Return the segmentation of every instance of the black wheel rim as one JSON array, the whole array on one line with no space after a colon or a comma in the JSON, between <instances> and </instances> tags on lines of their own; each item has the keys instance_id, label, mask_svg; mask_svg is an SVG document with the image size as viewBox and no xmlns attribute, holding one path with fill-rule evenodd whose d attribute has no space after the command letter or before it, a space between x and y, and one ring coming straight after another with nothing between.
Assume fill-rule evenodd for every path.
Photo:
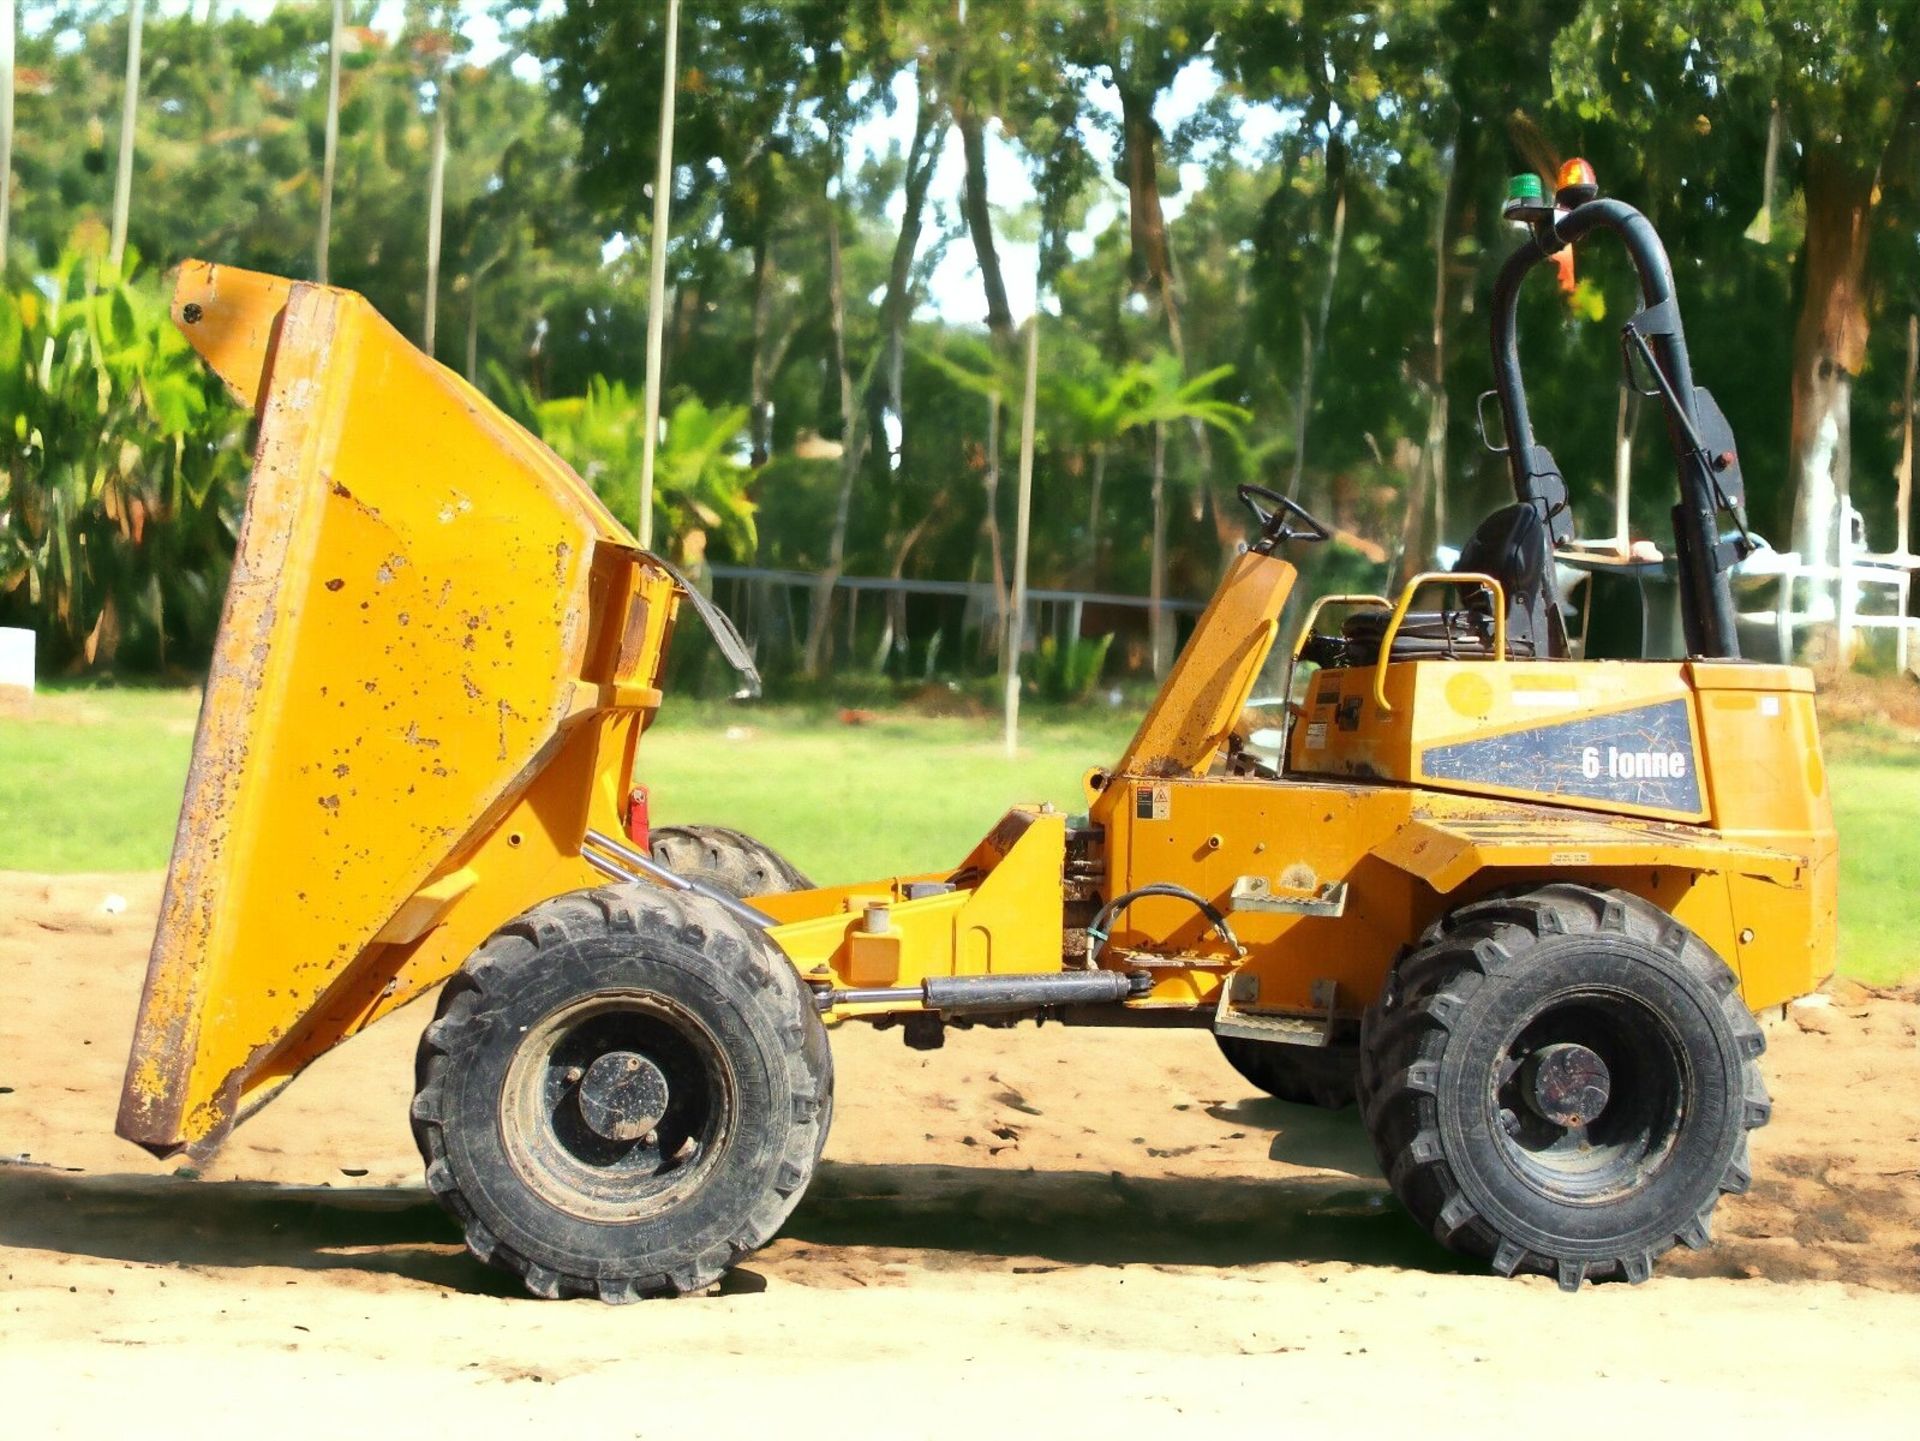
<instances>
[{"instance_id":1,"label":"black wheel rim","mask_svg":"<svg viewBox=\"0 0 1920 1441\"><path fill-rule=\"evenodd\" d=\"M524 1034L508 1068L500 1111L501 1138L516 1175L555 1207L582 1220L631 1223L668 1211L704 1184L733 1131L737 1105L735 1081L721 1044L697 1017L668 998L649 992L610 992L577 999L555 1010Z\"/></svg>"},{"instance_id":2,"label":"black wheel rim","mask_svg":"<svg viewBox=\"0 0 1920 1441\"><path fill-rule=\"evenodd\" d=\"M1671 1023L1641 998L1618 990L1584 989L1555 996L1531 1012L1513 1032L1494 1066L1488 1093L1489 1119L1506 1162L1529 1186L1550 1199L1571 1205L1612 1202L1653 1182L1675 1149L1684 1121L1689 1076L1684 1049Z\"/></svg>"}]
</instances>

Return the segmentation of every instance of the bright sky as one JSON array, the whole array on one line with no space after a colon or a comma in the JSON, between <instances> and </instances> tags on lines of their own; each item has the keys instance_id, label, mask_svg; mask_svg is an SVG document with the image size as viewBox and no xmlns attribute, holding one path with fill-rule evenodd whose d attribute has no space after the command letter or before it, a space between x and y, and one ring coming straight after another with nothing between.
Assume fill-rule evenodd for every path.
<instances>
[{"instance_id":1,"label":"bright sky","mask_svg":"<svg viewBox=\"0 0 1920 1441\"><path fill-rule=\"evenodd\" d=\"M930 279L928 302L922 309L950 320L980 322L985 316L985 299L971 243L963 236L948 247ZM1114 177L1115 140L1106 127L1089 122L1082 125L1100 176L1101 196L1089 208L1084 226L1068 240L1071 252L1083 257L1091 252L1095 238L1124 213L1125 190ZM986 152L989 195L1000 215L1037 203L1024 157L990 128ZM1185 67L1155 106L1155 119L1168 134L1216 95L1222 82L1210 62L1203 59ZM1015 321L1023 320L1034 307L1038 253L1037 242L1011 240L1002 221L996 228L996 243ZM911 140L915 109L914 77L905 74L893 87L897 103L892 116L876 115L856 134L857 142L876 155L894 146L904 153ZM1244 154L1261 153L1286 123L1278 111L1233 102ZM936 170L930 195L944 202L956 217L964 176L964 159L957 131L950 131ZM1205 180L1204 156L1180 166L1180 191L1162 197L1167 219L1177 218ZM1120 113L1117 91L1101 80L1089 86L1088 101L1118 129ZM889 211L897 219L905 204L901 197Z\"/></svg>"},{"instance_id":2,"label":"bright sky","mask_svg":"<svg viewBox=\"0 0 1920 1441\"><path fill-rule=\"evenodd\" d=\"M1036 202L1026 165L1019 151L990 128L987 143L988 188L1000 221L995 231L1010 304L1017 321L1025 318L1034 304L1038 244L1009 237L1004 217ZM958 322L979 322L984 318L985 302L971 244L963 235L949 245L931 277L923 313ZM1089 209L1085 226L1068 241L1076 256L1090 253L1094 239L1123 213L1125 190L1112 178L1114 143L1106 128L1088 123L1086 137L1101 175L1102 196ZM854 151L879 156L894 148L904 152L910 143L915 113L915 82L905 74L895 83L892 115L875 114L853 134ZM1164 133L1170 133L1218 93L1221 78L1204 57L1183 69L1155 106L1155 115ZM462 30L472 44L470 59L487 64L503 53L502 30L492 2L463 4ZM965 165L958 134L950 131L936 170L930 196L957 220ZM1234 102L1242 154L1261 153L1287 124L1279 111ZM210 2L223 10L264 16L279 3L325 4L328 0L151 0L154 13L205 13ZM1204 158L1180 166L1180 190L1164 197L1164 210L1171 221L1204 183ZM1117 126L1120 111L1114 88L1097 80L1088 90L1089 103ZM373 15L374 28L393 33L404 20L402 0L381 0ZM538 73L533 61L523 57L514 68L530 80ZM904 200L896 198L890 213L897 220ZM554 5L557 0L534 0L540 6ZM34 24L30 9L25 24Z\"/></svg>"}]
</instances>

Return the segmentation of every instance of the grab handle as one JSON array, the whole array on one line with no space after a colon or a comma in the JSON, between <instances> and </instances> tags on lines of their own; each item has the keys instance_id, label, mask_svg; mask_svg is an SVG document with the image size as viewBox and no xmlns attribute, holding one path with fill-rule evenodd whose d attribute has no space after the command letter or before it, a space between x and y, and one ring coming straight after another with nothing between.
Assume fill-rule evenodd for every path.
<instances>
[{"instance_id":1,"label":"grab handle","mask_svg":"<svg viewBox=\"0 0 1920 1441\"><path fill-rule=\"evenodd\" d=\"M1469 585L1485 589L1492 596L1494 629L1493 646L1494 659L1501 662L1506 661L1506 604L1503 586L1489 574L1465 572L1423 572L1412 577L1402 591L1381 639L1375 667L1374 698L1382 713L1391 713L1393 709L1385 694L1386 671L1393 643L1418 591L1428 584Z\"/></svg>"},{"instance_id":2,"label":"grab handle","mask_svg":"<svg viewBox=\"0 0 1920 1441\"><path fill-rule=\"evenodd\" d=\"M1314 624L1325 607L1336 605L1366 606L1390 610L1393 603L1383 596L1359 593L1338 593L1320 596L1314 601L1307 614L1292 650L1293 659L1298 659L1312 635Z\"/></svg>"}]
</instances>

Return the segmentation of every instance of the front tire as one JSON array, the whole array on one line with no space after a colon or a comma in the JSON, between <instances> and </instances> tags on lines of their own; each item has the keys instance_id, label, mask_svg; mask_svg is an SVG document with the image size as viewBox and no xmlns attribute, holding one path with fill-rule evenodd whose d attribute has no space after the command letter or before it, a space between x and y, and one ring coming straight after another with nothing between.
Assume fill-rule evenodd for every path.
<instances>
[{"instance_id":1,"label":"front tire","mask_svg":"<svg viewBox=\"0 0 1920 1441\"><path fill-rule=\"evenodd\" d=\"M1363 1025L1360 1100L1380 1163L1400 1200L1419 1222L1451 1249L1486 1260L1500 1273L1547 1272L1569 1291L1588 1278L1647 1279L1656 1258L1677 1244L1703 1248L1720 1194L1744 1192L1750 1181L1747 1132L1768 1120L1769 1100L1756 1063L1765 1043L1726 965L1701 939L1656 906L1622 892L1554 885L1470 904L1444 919L1397 968Z\"/></svg>"},{"instance_id":2,"label":"front tire","mask_svg":"<svg viewBox=\"0 0 1920 1441\"><path fill-rule=\"evenodd\" d=\"M431 1190L463 1226L469 1250L512 1273L542 1297L591 1296L614 1302L701 1290L776 1233L806 1190L831 1115L832 1067L824 1029L792 965L766 939L705 897L623 884L564 895L536 906L495 934L448 983L419 1049L413 1124Z\"/></svg>"}]
</instances>

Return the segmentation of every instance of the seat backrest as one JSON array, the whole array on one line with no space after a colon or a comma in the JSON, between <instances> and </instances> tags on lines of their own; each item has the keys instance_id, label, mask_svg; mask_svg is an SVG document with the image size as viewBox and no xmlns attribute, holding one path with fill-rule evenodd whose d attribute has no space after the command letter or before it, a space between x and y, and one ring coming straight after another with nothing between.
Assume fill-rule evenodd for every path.
<instances>
[{"instance_id":1,"label":"seat backrest","mask_svg":"<svg viewBox=\"0 0 1920 1441\"><path fill-rule=\"evenodd\" d=\"M1555 589L1552 553L1547 527L1536 505L1520 501L1489 514L1475 530L1462 550L1454 571L1489 574L1501 582L1508 604L1507 628L1509 653L1524 657L1566 656L1566 640ZM1483 612L1490 602L1478 595L1469 603Z\"/></svg>"}]
</instances>

